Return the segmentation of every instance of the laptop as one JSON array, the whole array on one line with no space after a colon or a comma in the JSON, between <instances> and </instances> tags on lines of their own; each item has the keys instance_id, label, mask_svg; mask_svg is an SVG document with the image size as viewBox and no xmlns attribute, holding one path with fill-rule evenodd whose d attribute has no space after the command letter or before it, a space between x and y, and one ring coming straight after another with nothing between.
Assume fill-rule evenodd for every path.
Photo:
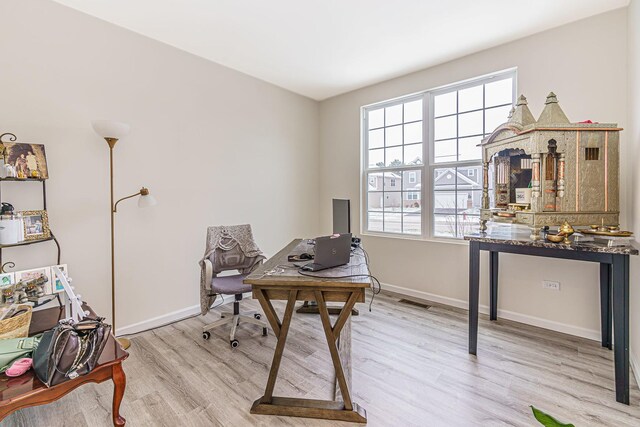
<instances>
[{"instance_id":1,"label":"laptop","mask_svg":"<svg viewBox=\"0 0 640 427\"><path fill-rule=\"evenodd\" d=\"M346 233L342 234L315 238L315 254L314 261L304 265L300 268L305 271L318 271L347 264L349 263L351 251L351 243L352 237L351 233Z\"/></svg>"}]
</instances>

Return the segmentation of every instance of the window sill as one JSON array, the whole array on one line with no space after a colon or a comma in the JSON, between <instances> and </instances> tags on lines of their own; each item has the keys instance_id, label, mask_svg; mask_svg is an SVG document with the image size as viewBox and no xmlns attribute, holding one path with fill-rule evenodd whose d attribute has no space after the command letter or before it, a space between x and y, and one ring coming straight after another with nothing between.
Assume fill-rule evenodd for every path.
<instances>
[{"instance_id":1,"label":"window sill","mask_svg":"<svg viewBox=\"0 0 640 427\"><path fill-rule=\"evenodd\" d=\"M441 238L435 237L425 238L421 236L414 236L401 234L385 233L379 233L367 231L368 232L362 232L360 236L368 237L385 238L405 240L433 243L460 245L468 246L468 241L463 239L445 238Z\"/></svg>"}]
</instances>

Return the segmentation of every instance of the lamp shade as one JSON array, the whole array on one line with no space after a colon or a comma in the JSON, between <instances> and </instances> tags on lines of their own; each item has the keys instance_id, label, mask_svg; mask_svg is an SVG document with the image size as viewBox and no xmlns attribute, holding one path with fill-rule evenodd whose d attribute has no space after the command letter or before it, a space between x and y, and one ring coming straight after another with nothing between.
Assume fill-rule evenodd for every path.
<instances>
[{"instance_id":1,"label":"lamp shade","mask_svg":"<svg viewBox=\"0 0 640 427\"><path fill-rule=\"evenodd\" d=\"M138 207L140 208L144 208L153 206L157 205L157 201L152 195L146 194L148 195L141 195L138 199Z\"/></svg>"},{"instance_id":2,"label":"lamp shade","mask_svg":"<svg viewBox=\"0 0 640 427\"><path fill-rule=\"evenodd\" d=\"M106 120L92 120L92 126L95 132L99 135L104 138L112 138L119 139L127 135L130 131L130 127L128 124L121 122Z\"/></svg>"}]
</instances>

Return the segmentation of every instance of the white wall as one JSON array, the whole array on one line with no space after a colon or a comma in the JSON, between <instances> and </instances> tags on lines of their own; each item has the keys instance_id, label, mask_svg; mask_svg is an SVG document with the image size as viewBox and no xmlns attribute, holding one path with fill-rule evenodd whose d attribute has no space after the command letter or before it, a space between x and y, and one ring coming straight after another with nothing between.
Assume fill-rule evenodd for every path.
<instances>
[{"instance_id":1,"label":"white wall","mask_svg":"<svg viewBox=\"0 0 640 427\"><path fill-rule=\"evenodd\" d=\"M354 204L354 212L359 212L360 152L360 107L369 104L512 67L518 67L518 92L526 94L532 111L537 118L549 90L556 93L566 114L573 122L588 119L603 122L617 122L624 128L627 115L626 101L627 77L626 57L627 21L626 9L620 9L532 36L447 63L324 101L320 106L322 227L328 230L331 220L331 197L348 197ZM590 263L501 255L499 309L511 312L512 318L594 338L599 337L598 266ZM466 244L417 241L365 236L364 242L371 255L373 271L383 282L405 288L416 295L464 306L468 297L468 249ZM488 304L487 263L485 258L482 265L481 304ZM561 292L543 290L540 283L544 278L561 281ZM622 133L622 159L627 153L628 134ZM357 231L360 222L356 213L353 219ZM623 212L623 227L628 224ZM625 179L622 194L626 192ZM628 176L623 168L622 176Z\"/></svg>"},{"instance_id":2,"label":"white wall","mask_svg":"<svg viewBox=\"0 0 640 427\"><path fill-rule=\"evenodd\" d=\"M628 157L629 173L629 182L633 183L630 193L631 202L629 205L631 229L636 232L636 247L640 248L640 242L637 236L640 230L640 112L640 1L632 0L628 8L628 125L627 140L630 146L630 153ZM640 331L640 278L640 257L632 257L630 268L631 277L630 284L630 322L632 326L630 331L631 351L632 361L637 378L640 378Z\"/></svg>"},{"instance_id":3,"label":"white wall","mask_svg":"<svg viewBox=\"0 0 640 427\"><path fill-rule=\"evenodd\" d=\"M48 185L50 223L62 246L62 255L79 290L99 314L110 314L110 289L108 151L106 143L93 133L89 121L97 118L118 119L130 123L133 131L115 147L115 193L121 197L135 192L145 184L160 202L157 207L138 210L135 201L122 202L117 215L117 325L126 326L198 304L199 268L197 264L204 250L206 226L217 224L251 223L261 248L271 255L294 237L314 235L318 227L318 204L314 197L299 198L297 194L311 194L319 189L316 158L318 154L318 103L49 1L2 0L0 6L0 132L14 132L22 142L45 143L50 174ZM4 260L15 260L19 269L54 263L54 244L48 244L4 251ZM40 208L37 184L4 183L2 201L13 202L19 210Z\"/></svg>"}]
</instances>

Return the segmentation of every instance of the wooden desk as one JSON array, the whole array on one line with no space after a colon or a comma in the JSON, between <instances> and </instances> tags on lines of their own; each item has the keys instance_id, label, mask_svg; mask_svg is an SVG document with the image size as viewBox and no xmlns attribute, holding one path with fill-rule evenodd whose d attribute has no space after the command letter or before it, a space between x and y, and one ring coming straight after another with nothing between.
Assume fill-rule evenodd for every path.
<instances>
[{"instance_id":1,"label":"wooden desk","mask_svg":"<svg viewBox=\"0 0 640 427\"><path fill-rule=\"evenodd\" d=\"M128 357L128 353L122 349L112 335L110 335L96 367L90 373L48 388L36 377L34 371L30 370L22 376L13 378L0 374L0 420L18 409L50 403L60 398L81 385L91 382L100 383L111 378L114 383L112 414L114 426L125 426L126 420L118 413L126 385L126 378L121 363ZM55 326L64 315L64 310L56 307L34 312L29 332L30 336L43 332ZM89 306L84 307L95 315Z\"/></svg>"},{"instance_id":2,"label":"wooden desk","mask_svg":"<svg viewBox=\"0 0 640 427\"><path fill-rule=\"evenodd\" d=\"M638 250L632 247L610 247L592 243L576 245L555 244L543 240L533 241L524 236L509 237L488 234L464 236L469 242L469 354L477 354L480 253L482 249L490 252L490 320L497 320L498 276L498 257L499 252L545 257L595 262L600 263L600 286L602 346L611 349L613 342L611 328L613 315L615 377L616 399L619 403L629 404L629 255L638 255Z\"/></svg>"},{"instance_id":3,"label":"wooden desk","mask_svg":"<svg viewBox=\"0 0 640 427\"><path fill-rule=\"evenodd\" d=\"M251 413L256 414L279 415L337 420L366 423L366 411L356 403L352 402L350 392L350 369L345 376L343 363L350 367L350 354L341 354L340 349L350 349L350 315L355 302L365 302L365 289L370 286L369 272L362 251L356 251L348 265L309 274L323 278L301 276L295 268L282 268L281 266L293 266L287 262L288 254L301 251L308 252L306 241L296 239L248 276L243 283L252 284L253 298L258 299L266 315L277 338L277 342L264 395L256 400L252 406ZM316 301L332 360L342 400L327 401L273 396L274 389L280 364L293 314L296 301ZM345 302L335 324L331 324L326 302ZM282 322L278 317L271 302L273 300L287 300ZM349 275L363 275L355 278L342 278ZM340 345L336 342L341 339Z\"/></svg>"}]
</instances>

